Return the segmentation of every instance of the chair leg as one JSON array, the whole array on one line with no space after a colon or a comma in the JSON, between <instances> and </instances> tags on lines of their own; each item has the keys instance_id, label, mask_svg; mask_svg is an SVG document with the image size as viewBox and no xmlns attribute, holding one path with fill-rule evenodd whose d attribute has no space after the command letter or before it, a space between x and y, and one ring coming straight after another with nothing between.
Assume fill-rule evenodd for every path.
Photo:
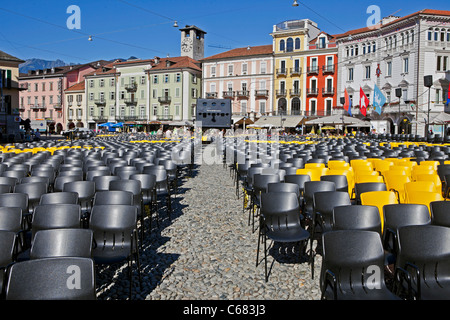
<instances>
[{"instance_id":1,"label":"chair leg","mask_svg":"<svg viewBox=\"0 0 450 320\"><path fill-rule=\"evenodd\" d=\"M268 282L268 276L267 259L267 239L264 235L264 253L265 269L265 282Z\"/></svg>"}]
</instances>

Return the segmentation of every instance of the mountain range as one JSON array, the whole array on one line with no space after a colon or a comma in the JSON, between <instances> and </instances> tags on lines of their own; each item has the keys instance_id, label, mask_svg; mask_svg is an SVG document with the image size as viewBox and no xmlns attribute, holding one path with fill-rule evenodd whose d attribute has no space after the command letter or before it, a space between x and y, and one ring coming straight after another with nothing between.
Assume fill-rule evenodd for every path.
<instances>
[{"instance_id":1,"label":"mountain range","mask_svg":"<svg viewBox=\"0 0 450 320\"><path fill-rule=\"evenodd\" d=\"M62 66L75 65L75 63L67 63L62 60L59 59L55 60L47 60L36 58L32 58L30 59L26 59L25 62L19 65L19 72L22 73L26 73L30 70L35 70L50 69L53 67L58 67ZM127 61L129 59L134 59L137 57L132 56L131 57L127 59L119 58L110 60L110 61L114 61L119 59L123 61Z\"/></svg>"}]
</instances>

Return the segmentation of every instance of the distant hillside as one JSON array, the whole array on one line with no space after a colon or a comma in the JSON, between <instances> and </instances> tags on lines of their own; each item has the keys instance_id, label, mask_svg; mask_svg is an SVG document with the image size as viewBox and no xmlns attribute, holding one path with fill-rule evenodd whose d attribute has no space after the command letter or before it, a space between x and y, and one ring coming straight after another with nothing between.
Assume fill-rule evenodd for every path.
<instances>
[{"instance_id":1,"label":"distant hillside","mask_svg":"<svg viewBox=\"0 0 450 320\"><path fill-rule=\"evenodd\" d=\"M57 67L70 65L59 59L52 61L34 58L30 59L28 59L23 63L19 65L19 72L22 73L26 73L30 70L50 69L53 67Z\"/></svg>"}]
</instances>

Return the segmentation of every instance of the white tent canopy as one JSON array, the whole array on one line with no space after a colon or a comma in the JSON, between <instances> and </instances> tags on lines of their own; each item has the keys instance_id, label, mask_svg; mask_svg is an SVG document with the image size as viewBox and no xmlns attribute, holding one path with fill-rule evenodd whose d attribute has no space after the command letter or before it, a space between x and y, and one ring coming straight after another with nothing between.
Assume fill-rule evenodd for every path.
<instances>
[{"instance_id":1,"label":"white tent canopy","mask_svg":"<svg viewBox=\"0 0 450 320\"><path fill-rule=\"evenodd\" d=\"M444 125L448 123L450 123L450 114L443 112L440 113L430 121L430 124L440 125Z\"/></svg>"},{"instance_id":2,"label":"white tent canopy","mask_svg":"<svg viewBox=\"0 0 450 320\"><path fill-rule=\"evenodd\" d=\"M343 124L349 126L363 127L370 126L370 123L357 118L347 116L343 115L331 115L333 116L322 117L312 120L305 122L306 125L341 125Z\"/></svg>"}]
</instances>

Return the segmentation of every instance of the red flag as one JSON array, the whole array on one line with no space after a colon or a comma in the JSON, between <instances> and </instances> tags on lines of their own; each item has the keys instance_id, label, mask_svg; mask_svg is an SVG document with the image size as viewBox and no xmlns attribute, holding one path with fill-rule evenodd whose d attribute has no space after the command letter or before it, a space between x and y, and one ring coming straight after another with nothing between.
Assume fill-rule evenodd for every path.
<instances>
[{"instance_id":1,"label":"red flag","mask_svg":"<svg viewBox=\"0 0 450 320\"><path fill-rule=\"evenodd\" d=\"M347 91L347 89L345 89L345 101L344 108L348 113L351 117L352 113L351 112L352 102Z\"/></svg>"},{"instance_id":2,"label":"red flag","mask_svg":"<svg viewBox=\"0 0 450 320\"><path fill-rule=\"evenodd\" d=\"M369 100L363 91L361 87L360 88L360 110L363 115L366 116L367 112L367 108L369 105Z\"/></svg>"}]
</instances>

